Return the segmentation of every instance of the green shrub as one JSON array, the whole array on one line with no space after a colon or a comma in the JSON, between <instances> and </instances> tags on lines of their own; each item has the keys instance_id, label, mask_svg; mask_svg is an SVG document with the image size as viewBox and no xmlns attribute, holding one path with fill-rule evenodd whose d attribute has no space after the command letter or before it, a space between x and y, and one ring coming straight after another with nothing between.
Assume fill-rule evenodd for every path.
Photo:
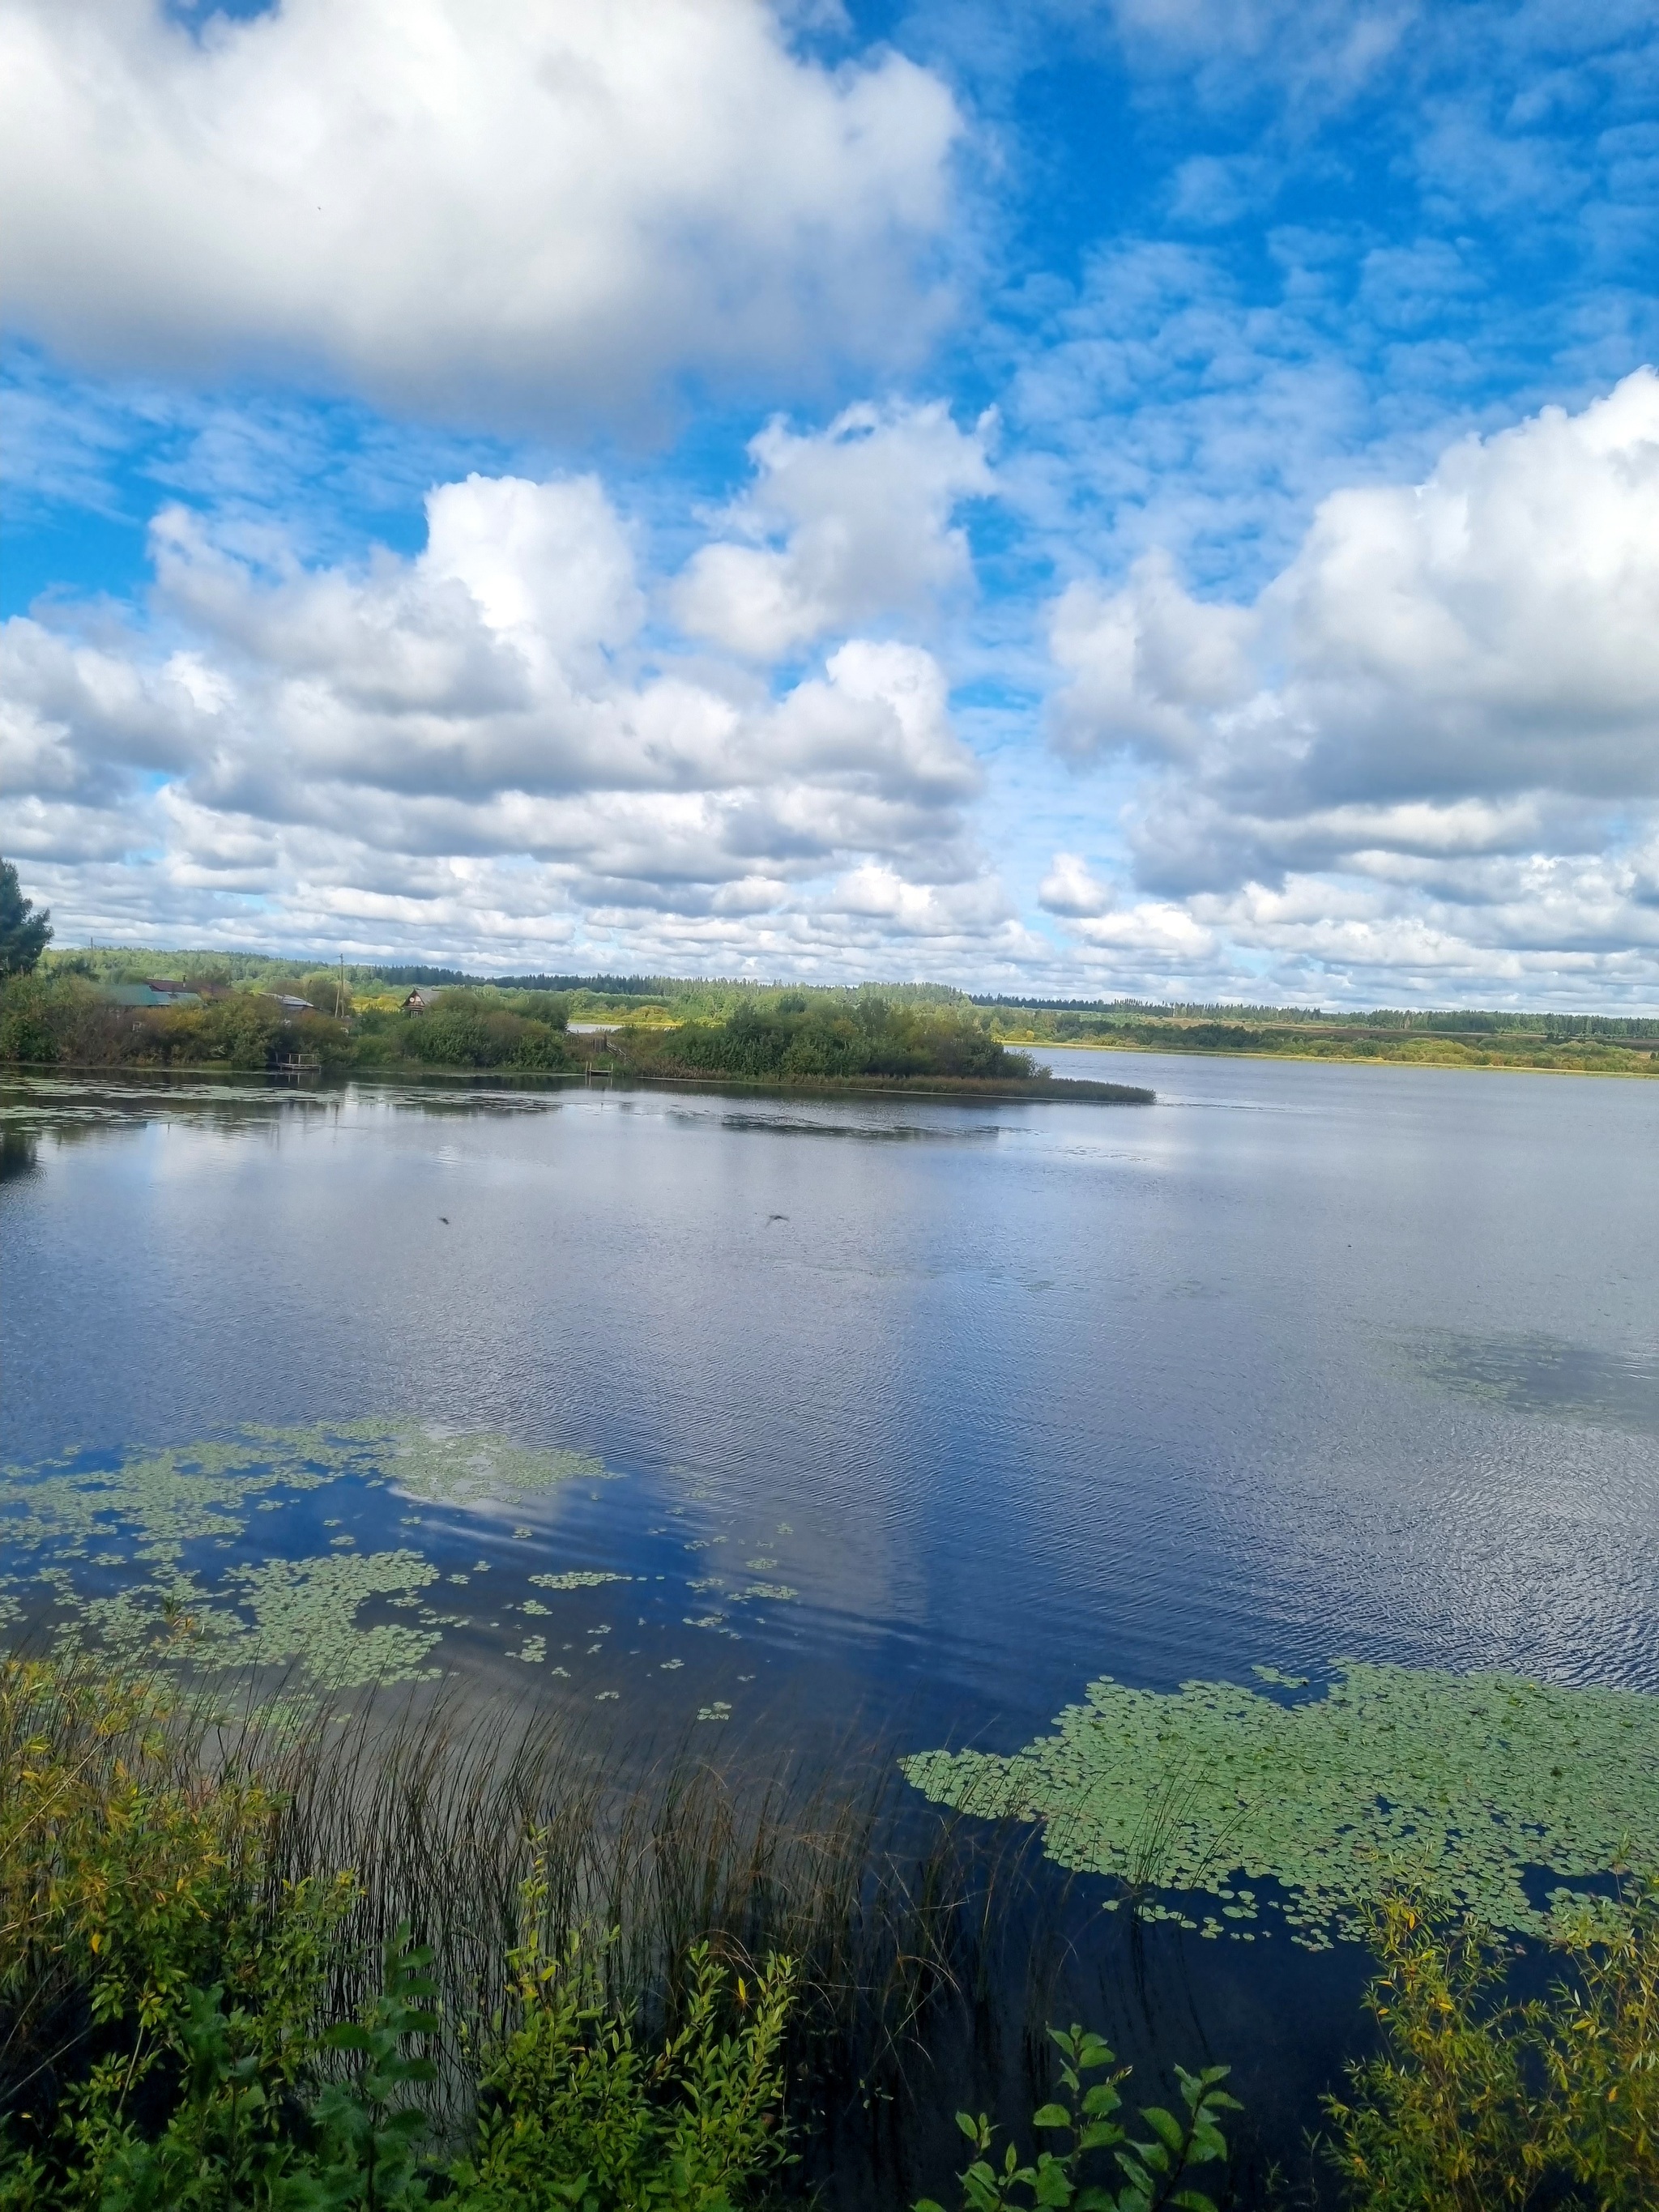
<instances>
[{"instance_id":1,"label":"green shrub","mask_svg":"<svg viewBox=\"0 0 1659 2212\"><path fill-rule=\"evenodd\" d=\"M801 994L786 994L767 1006L742 1006L724 1023L690 1023L660 1039L629 1040L640 1066L661 1071L732 1075L759 1080L944 1076L958 1079L1024 1079L1034 1072L1029 1055L1007 1052L971 1012L941 1012L893 1004L872 993L845 1005L810 1005Z\"/></svg>"},{"instance_id":2,"label":"green shrub","mask_svg":"<svg viewBox=\"0 0 1659 2212\"><path fill-rule=\"evenodd\" d=\"M1611 1906L1582 1905L1559 1919L1556 1943L1567 1971L1547 1998L1516 2003L1504 1994L1509 1960L1478 1923L1440 1917L1410 1896L1386 1899L1372 1930L1382 1968L1366 1999L1383 2036L1381 2053L1351 2070L1352 2100L1327 2100L1335 2134L1331 2153L1358 2212L1486 2212L1548 2202L1619 2212L1659 2204L1659 1888L1649 1881Z\"/></svg>"},{"instance_id":3,"label":"green shrub","mask_svg":"<svg viewBox=\"0 0 1659 2212\"><path fill-rule=\"evenodd\" d=\"M43 991L29 989L14 979L6 988L3 1003L0 1005L0 1061L23 1064L51 1064L60 1057L59 1040Z\"/></svg>"},{"instance_id":4,"label":"green shrub","mask_svg":"<svg viewBox=\"0 0 1659 2212\"><path fill-rule=\"evenodd\" d=\"M397 1031L398 1047L405 1056L428 1065L457 1068L510 1066L538 1070L562 1069L574 1064L559 1030L545 1020L532 1019L507 1009L496 996L456 989L440 993L429 1014L402 1018ZM526 999L546 995L525 994Z\"/></svg>"},{"instance_id":5,"label":"green shrub","mask_svg":"<svg viewBox=\"0 0 1659 2212\"><path fill-rule=\"evenodd\" d=\"M574 1940L556 1960L542 1949L534 1919L548 1888L541 1859L526 1893L532 1925L513 1960L517 2025L485 2073L477 2153L453 2170L459 2203L472 2212L665 2212L732 2207L754 2196L789 2160L781 2053L794 1975L790 1961L770 1960L750 1986L714 1961L706 1943L690 1950L679 2024L653 2051L641 2044L634 2019L606 2011L596 1969ZM740 2025L722 2031L720 2019L734 2000Z\"/></svg>"},{"instance_id":6,"label":"green shrub","mask_svg":"<svg viewBox=\"0 0 1659 2212\"><path fill-rule=\"evenodd\" d=\"M1032 2126L1057 2138L1062 2148L1040 2152L1034 2164L1022 2165L1012 2142L999 2165L991 2157L994 2132L987 2118L959 2112L956 2120L976 2154L960 2177L963 2212L1038 2212L1038 2208L1075 2207L1075 2212L1158 2212L1158 2207L1179 2208L1179 2212L1216 2212L1212 2199L1187 2179L1194 2169L1225 2160L1227 2148L1216 2116L1242 2108L1221 2087L1230 2069L1212 2066L1194 2075L1176 2069L1183 2111L1180 2118L1164 2106L1142 2106L1139 2115L1150 2140L1133 2141L1118 2117L1123 2106L1118 2086L1130 2069L1114 2065L1114 2054L1100 2037L1075 2024L1069 2032L1050 2029L1049 2035L1060 2053L1060 2084L1072 2102L1050 2100L1032 2114ZM1082 2180L1085 2160L1109 2151L1119 2175L1090 2183ZM921 2199L915 2212L945 2212L933 2200ZM1082 2077L1091 2072L1104 2077L1085 2088Z\"/></svg>"}]
</instances>

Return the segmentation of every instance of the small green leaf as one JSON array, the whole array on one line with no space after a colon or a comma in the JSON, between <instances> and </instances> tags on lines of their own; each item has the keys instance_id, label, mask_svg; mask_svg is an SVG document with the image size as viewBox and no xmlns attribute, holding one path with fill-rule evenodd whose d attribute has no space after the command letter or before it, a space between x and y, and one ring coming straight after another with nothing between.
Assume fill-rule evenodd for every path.
<instances>
[{"instance_id":1,"label":"small green leaf","mask_svg":"<svg viewBox=\"0 0 1659 2212\"><path fill-rule=\"evenodd\" d=\"M1185 2148L1186 2131L1176 2119L1165 2108L1152 2106L1141 2109L1140 2117L1153 2130L1159 2139L1173 2153L1179 2154Z\"/></svg>"},{"instance_id":2,"label":"small green leaf","mask_svg":"<svg viewBox=\"0 0 1659 2212\"><path fill-rule=\"evenodd\" d=\"M1094 2122L1085 2128L1079 2138L1078 2149L1085 2152L1094 2148L1109 2147L1125 2141L1125 2133L1121 2126L1108 2118Z\"/></svg>"}]
</instances>

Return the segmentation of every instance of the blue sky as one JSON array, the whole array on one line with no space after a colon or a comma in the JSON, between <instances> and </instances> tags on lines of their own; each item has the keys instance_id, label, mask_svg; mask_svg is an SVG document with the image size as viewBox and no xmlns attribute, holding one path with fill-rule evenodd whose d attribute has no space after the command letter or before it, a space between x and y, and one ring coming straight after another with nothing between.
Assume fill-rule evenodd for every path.
<instances>
[{"instance_id":1,"label":"blue sky","mask_svg":"<svg viewBox=\"0 0 1659 2212\"><path fill-rule=\"evenodd\" d=\"M1188 0L767 9L756 0L290 0L273 9L0 0L0 161L8 168L3 848L72 940L255 945L521 967L947 979L994 988L1332 1003L1659 1006L1659 26L1650 7Z\"/></svg>"}]
</instances>

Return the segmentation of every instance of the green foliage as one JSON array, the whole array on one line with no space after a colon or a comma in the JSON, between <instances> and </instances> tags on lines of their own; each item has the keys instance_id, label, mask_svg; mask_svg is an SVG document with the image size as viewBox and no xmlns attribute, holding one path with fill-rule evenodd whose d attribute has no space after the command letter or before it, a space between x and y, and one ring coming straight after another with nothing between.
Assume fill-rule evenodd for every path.
<instances>
[{"instance_id":1,"label":"green foliage","mask_svg":"<svg viewBox=\"0 0 1659 2212\"><path fill-rule=\"evenodd\" d=\"M472 2212L649 2212L652 2208L717 2212L751 2197L789 2161L781 2052L795 1972L788 1960L769 1960L750 1984L717 1963L705 1942L694 1946L686 1959L678 2023L653 2051L641 2044L634 2019L606 2009L598 1972L575 1938L557 1956L549 1955L539 1927L550 1890L546 1859L539 1850L525 1894L526 1931L510 1959L517 2023L484 2075L477 2151L454 2170L459 2201ZM721 2029L721 2015L736 2009L738 2026Z\"/></svg>"},{"instance_id":2,"label":"green foliage","mask_svg":"<svg viewBox=\"0 0 1659 2212\"><path fill-rule=\"evenodd\" d=\"M11 975L0 988L0 1061L27 1065L51 1065L61 1056L60 1027L53 1021L53 995L43 981L26 973Z\"/></svg>"},{"instance_id":3,"label":"green foliage","mask_svg":"<svg viewBox=\"0 0 1659 2212\"><path fill-rule=\"evenodd\" d=\"M253 2160L276 2106L300 2078L348 1885L327 1880L270 1887L265 1876L277 1802L258 1779L230 1772L209 1782L194 1765L175 1715L155 1686L9 1659L0 1662L0 2204L189 2203L180 2187L145 2197L149 2136L188 2081L205 2095L222 2057L228 2086L212 2113L181 2119L170 2160L175 2169L191 2142L228 2122L228 2157Z\"/></svg>"},{"instance_id":4,"label":"green foliage","mask_svg":"<svg viewBox=\"0 0 1659 2212\"><path fill-rule=\"evenodd\" d=\"M1218 1899L1200 1932L1255 1938L1267 1907L1249 1884L1269 1878L1291 1893L1282 1923L1304 1948L1327 1948L1335 1936L1363 1936L1368 1908L1407 1866L1498 1928L1543 1936L1551 1923L1526 1895L1526 1869L1541 1864L1570 1879L1592 1877L1619 1864L1629 1836L1659 1833L1659 1698L1634 1692L1543 1685L1500 1674L1470 1674L1355 1663L1339 1668L1325 1696L1290 1703L1224 1683L1190 1682L1171 1696L1099 1680L1059 1717L1058 1731L1007 1759L978 1753L921 1754L902 1762L908 1778L933 1800L988 1816L1042 1820L1048 1853L1066 1866L1115 1875L1133 1891L1188 1891ZM1200 1925L1172 1906L1147 1903L1144 1912ZM1271 1669L1256 1670L1270 1683L1297 1688Z\"/></svg>"},{"instance_id":5,"label":"green foliage","mask_svg":"<svg viewBox=\"0 0 1659 2212\"><path fill-rule=\"evenodd\" d=\"M420 1016L399 1016L392 1034L398 1051L406 1058L435 1067L512 1067L539 1071L568 1069L576 1064L562 1041L562 1007L556 1004L545 1009L554 1018L528 1017L514 1007L534 1002L540 994L520 994L509 1003L500 994L448 988L439 993L429 1012Z\"/></svg>"},{"instance_id":6,"label":"green foliage","mask_svg":"<svg viewBox=\"0 0 1659 2212\"><path fill-rule=\"evenodd\" d=\"M1568 1970L1547 1998L1520 2003L1504 1996L1506 1960L1480 1923L1437 1914L1410 1896L1385 1897L1370 1923L1382 1970L1367 1995L1383 2040L1380 2054L1350 2069L1352 2100L1328 2098L1332 2160L1358 2212L1494 2211L1544 2203L1630 2212L1659 2203L1659 1890L1650 1881L1612 1907L1582 1907L1561 1919L1553 1939Z\"/></svg>"},{"instance_id":7,"label":"green foliage","mask_svg":"<svg viewBox=\"0 0 1659 2212\"><path fill-rule=\"evenodd\" d=\"M343 2018L335 1995L343 1925L357 1894L349 1877L272 1881L282 1802L247 1777L208 1781L188 1756L194 1744L152 1688L13 1660L0 1664L0 2204L13 2212L204 2212L226 2206L274 2212L394 2212L440 2199L471 2212L721 2211L744 2203L788 2162L781 2055L794 1981L789 1962L770 1960L751 1982L718 1966L705 1942L683 1954L669 2029L646 2039L631 2013L606 2006L599 1978L574 1942L554 1960L545 1946L550 1863L539 1846L521 1898L522 1941L507 1956L511 2027L499 2022L460 2159L444 2154L428 2109L437 2071L429 2047L441 2029L430 1954L402 1927L386 1947L379 1993Z\"/></svg>"},{"instance_id":8,"label":"green foliage","mask_svg":"<svg viewBox=\"0 0 1659 2212\"><path fill-rule=\"evenodd\" d=\"M1196 2168L1225 2160L1226 2147L1217 2115L1243 2109L1221 2087L1231 2069L1214 2066L1194 2075L1176 2069L1183 2111L1179 2117L1162 2106L1141 2107L1139 2118L1150 2139L1133 2140L1118 2116L1123 2106L1118 2086L1131 2069L1115 2067L1113 2053L1100 2037L1074 2023L1070 2031L1048 2030L1060 2056L1060 2086L1071 2101L1047 2101L1032 2115L1032 2127L1060 2141L1060 2148L1039 2152L1034 2164L1021 2164L1011 2142L999 2164L992 2157L994 2131L986 2116L958 2112L957 2124L976 2154L961 2175L962 2212L1038 2212L1038 2209L1075 2207L1075 2212L1216 2212L1212 2198L1187 2181ZM1083 2182L1085 2161L1109 2150L1120 2172L1116 2180ZM922 2199L915 2212L944 2212L935 2201ZM1092 2073L1105 2077L1085 2087L1083 2077Z\"/></svg>"},{"instance_id":9,"label":"green foliage","mask_svg":"<svg viewBox=\"0 0 1659 2212\"><path fill-rule=\"evenodd\" d=\"M15 866L0 858L0 976L33 970L52 935L48 909L35 909L33 902L23 895Z\"/></svg>"},{"instance_id":10,"label":"green foliage","mask_svg":"<svg viewBox=\"0 0 1659 2212\"><path fill-rule=\"evenodd\" d=\"M319 2142L318 2161L323 2188L319 2203L385 2212L427 2201L427 2179L420 2169L419 2143L430 2129L429 2117L410 2094L434 2080L435 2068L423 2051L405 2051L404 2045L434 2035L439 2022L430 2006L435 1993L429 1949L412 1946L405 1927L386 1948L384 1989L360 2021L337 2024L325 2031L320 2040L325 2051L348 2055L348 2077L328 2083L312 2111Z\"/></svg>"},{"instance_id":11,"label":"green foliage","mask_svg":"<svg viewBox=\"0 0 1659 2212\"><path fill-rule=\"evenodd\" d=\"M742 1005L722 1024L689 1024L658 1039L634 1041L634 1063L652 1073L729 1075L756 1080L848 1079L860 1077L1030 1079L1035 1070L1027 1055L1008 1053L969 1010L945 1012L900 1005L876 994L864 994L839 1006L814 1006L796 992L763 1005Z\"/></svg>"}]
</instances>

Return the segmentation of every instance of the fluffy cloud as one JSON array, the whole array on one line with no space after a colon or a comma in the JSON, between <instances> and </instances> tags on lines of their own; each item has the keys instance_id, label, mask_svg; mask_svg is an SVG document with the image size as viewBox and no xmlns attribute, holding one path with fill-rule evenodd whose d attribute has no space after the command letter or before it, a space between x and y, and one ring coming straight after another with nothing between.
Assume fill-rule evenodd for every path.
<instances>
[{"instance_id":1,"label":"fluffy cloud","mask_svg":"<svg viewBox=\"0 0 1659 2212\"><path fill-rule=\"evenodd\" d=\"M1093 918L1109 911L1116 902L1113 886L1095 877L1082 855L1065 851L1055 853L1049 870L1038 888L1039 904L1050 914L1073 918Z\"/></svg>"},{"instance_id":2,"label":"fluffy cloud","mask_svg":"<svg viewBox=\"0 0 1659 2212\"><path fill-rule=\"evenodd\" d=\"M848 408L822 434L799 435L776 419L750 444L759 481L722 520L735 534L758 541L782 536L783 544L722 542L701 549L676 585L672 605L682 628L756 659L774 659L822 635L923 610L937 597L966 584L971 573L967 537L951 520L963 499L990 495L995 487L986 451L995 418L988 413L969 434L957 430L944 403L878 409L867 404Z\"/></svg>"},{"instance_id":3,"label":"fluffy cloud","mask_svg":"<svg viewBox=\"0 0 1659 2212\"><path fill-rule=\"evenodd\" d=\"M1182 587L1166 556L1155 552L1137 562L1126 588L1114 592L1083 581L1069 586L1054 609L1049 637L1054 658L1069 679L1055 702L1054 736L1061 750L1082 757L1111 745L1132 744L1174 757L1190 757L1202 749L1211 713L1248 695L1253 681L1249 650L1255 623L1245 609L1196 603Z\"/></svg>"},{"instance_id":4,"label":"fluffy cloud","mask_svg":"<svg viewBox=\"0 0 1659 2212\"><path fill-rule=\"evenodd\" d=\"M1139 834L1144 872L1166 889L1216 888L1299 867L1395 854L1445 857L1581 843L1597 812L1659 799L1659 377L1644 369L1577 416L1554 409L1493 438L1462 441L1421 486L1351 489L1324 501L1295 560L1249 609L1193 601L1163 563L1145 562L1115 593L1074 585L1055 607L1051 642L1067 681L1056 701L1055 738L1073 756L1127 747L1164 766L1143 805Z\"/></svg>"},{"instance_id":5,"label":"fluffy cloud","mask_svg":"<svg viewBox=\"0 0 1659 2212\"><path fill-rule=\"evenodd\" d=\"M1195 601L1161 558L1143 559L1120 589L1073 584L1052 610L1051 648L1066 679L1054 700L1054 742L1074 763L1119 755L1137 772L1122 811L1138 902L1073 853L1058 853L1039 896L1085 948L1115 963L1167 957L1194 988L1268 955L1282 988L1346 975L1361 997L1383 980L1413 994L1593 975L1603 987L1653 988L1659 936L1659 376L1643 369L1577 416L1553 408L1501 434L1456 443L1421 485L1351 488L1323 501L1295 558L1249 607ZM1182 960L1177 914L1194 932Z\"/></svg>"},{"instance_id":6,"label":"fluffy cloud","mask_svg":"<svg viewBox=\"0 0 1659 2212\"><path fill-rule=\"evenodd\" d=\"M1008 900L970 845L963 811L981 787L979 765L952 730L944 671L915 643L848 635L780 696L740 665L650 653L641 641L646 604L628 531L592 477L538 483L474 476L429 494L426 547L410 560L382 553L362 568L307 568L270 546L258 564L186 508L164 508L151 531L156 582L150 635L79 635L25 617L5 626L0 770L14 799L9 848L82 876L74 907L96 923L97 866L119 853L174 912L269 902L285 932L349 924L356 940L441 943L461 915L470 942L556 945L594 920L614 933L711 926L794 935L795 960L879 935L985 942L1010 928Z\"/></svg>"},{"instance_id":7,"label":"fluffy cloud","mask_svg":"<svg viewBox=\"0 0 1659 2212\"><path fill-rule=\"evenodd\" d=\"M159 0L110 0L96 7L9 0L0 6L0 179L9 210L2 265L9 314L39 337L87 359L193 370L256 365L338 377L392 402L524 418L635 403L680 368L757 374L819 357L908 358L933 327L941 300L924 272L948 212L950 160L961 118L941 82L895 52L835 70L793 53L763 0L569 0L550 11L530 0L294 0L240 21L214 13L197 23Z\"/></svg>"}]
</instances>

